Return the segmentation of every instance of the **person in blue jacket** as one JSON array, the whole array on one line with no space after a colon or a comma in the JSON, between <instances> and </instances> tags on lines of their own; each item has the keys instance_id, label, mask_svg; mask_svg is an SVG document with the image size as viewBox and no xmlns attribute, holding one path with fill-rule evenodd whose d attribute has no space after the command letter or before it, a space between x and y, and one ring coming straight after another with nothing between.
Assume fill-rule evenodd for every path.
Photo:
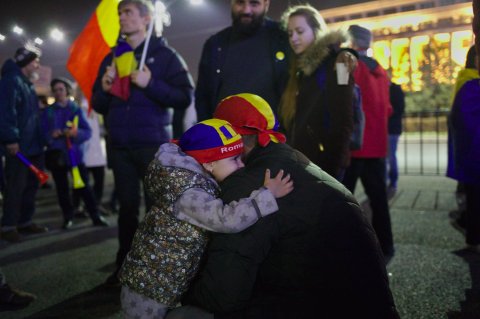
<instances>
[{"instance_id":1,"label":"person in blue jacket","mask_svg":"<svg viewBox=\"0 0 480 319\"><path fill-rule=\"evenodd\" d=\"M191 104L193 97L193 81L183 60L175 50L168 46L164 38L151 36L143 69L135 69L128 78L130 82L127 87L130 95L125 99L117 96L112 88L118 75L112 63L112 54L108 54L102 63L93 89L92 102L93 108L99 113L105 116L109 138L110 156L115 182L115 188L119 201L119 247L116 259L116 269L107 280L107 285L119 286L118 272L131 246L134 235L139 223L140 191L148 164L152 161L159 146L172 138L172 110L185 110ZM153 7L150 1L142 0L123 0L118 5L120 32L132 50L135 61L140 62L147 37L147 25L151 22ZM146 211L150 209L152 201L145 193Z\"/></svg>"},{"instance_id":2,"label":"person in blue jacket","mask_svg":"<svg viewBox=\"0 0 480 319\"><path fill-rule=\"evenodd\" d=\"M459 217L455 222L459 223L465 233L467 248L476 253L480 253L480 125L480 106L479 102L480 98L480 79L476 78L468 81L462 86L456 95L449 118L449 129L448 144L449 148L448 157L447 176L456 180L464 184L466 199L466 208L464 216Z\"/></svg>"},{"instance_id":3,"label":"person in blue jacket","mask_svg":"<svg viewBox=\"0 0 480 319\"><path fill-rule=\"evenodd\" d=\"M32 218L35 212L35 198L39 183L36 178L22 162L16 158L17 152L21 152L34 166L41 167L44 143L44 137L40 127L39 112L39 104L32 81L38 78L39 60L42 51L32 45L27 45L16 50L14 58L6 61L3 66L1 72L2 77L0 83L0 142L6 151L5 164L5 172L6 186L3 204L3 213L1 221L1 239L11 242L19 242L22 236L18 233L27 234L42 233L48 231L46 227L33 223Z\"/></svg>"},{"instance_id":4,"label":"person in blue jacket","mask_svg":"<svg viewBox=\"0 0 480 319\"><path fill-rule=\"evenodd\" d=\"M465 67L458 72L455 84L452 101L452 106L457 94L464 84L470 80L476 79L480 78L476 63L477 57L475 46L471 46L468 51L466 56ZM465 187L462 182L457 182L455 194L457 204L457 208L449 212L450 221L453 227L464 234L466 225L466 200ZM452 141L450 138L449 142L449 146L448 150L450 158L453 158L451 153L453 152Z\"/></svg>"},{"instance_id":5,"label":"person in blue jacket","mask_svg":"<svg viewBox=\"0 0 480 319\"><path fill-rule=\"evenodd\" d=\"M68 176L72 166L77 166L82 180L85 185L77 189L85 204L88 212L95 226L108 226L108 222L104 218L100 216L93 192L87 182L88 174L83 161L83 145L91 136L91 130L83 112L77 104L70 99L72 88L70 81L64 78L56 78L51 81L51 89L55 98L55 102L42 113L42 125L47 137L46 167L51 171L55 183L58 200L63 213L64 220L63 229L70 229L73 225L74 207L71 200ZM78 118L78 127L76 123Z\"/></svg>"}]
</instances>

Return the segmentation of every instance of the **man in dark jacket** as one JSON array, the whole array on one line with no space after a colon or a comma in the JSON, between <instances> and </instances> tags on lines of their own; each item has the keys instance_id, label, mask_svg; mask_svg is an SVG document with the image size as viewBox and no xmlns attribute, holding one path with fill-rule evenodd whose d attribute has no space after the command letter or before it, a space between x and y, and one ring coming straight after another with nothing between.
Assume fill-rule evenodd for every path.
<instances>
[{"instance_id":1,"label":"man in dark jacket","mask_svg":"<svg viewBox=\"0 0 480 319\"><path fill-rule=\"evenodd\" d=\"M120 203L119 220L119 248L116 259L117 269L106 281L110 284L118 284L117 272L130 248L132 240L138 225L140 198L140 183L143 179L147 167L161 144L169 141L172 137L172 109L186 109L192 101L193 93L193 82L184 62L177 52L168 46L163 38L151 37L143 69L133 71L130 76L129 95L126 99L113 95L112 87L115 83L116 69L112 64L112 57L109 53L102 63L93 91L93 109L106 116L111 151L110 153L115 182L115 188ZM134 59L140 61L147 34L147 26L151 21L153 6L149 0L124 0L119 3L120 30L133 51ZM146 206L148 210L152 204L146 196ZM122 74L118 71L118 77Z\"/></svg>"},{"instance_id":2,"label":"man in dark jacket","mask_svg":"<svg viewBox=\"0 0 480 319\"><path fill-rule=\"evenodd\" d=\"M249 94L242 94L224 99L215 112L216 117L229 121L244 138L246 167L236 172L221 183L222 199L227 203L247 195L262 184L262 176L267 168L274 172L282 169L291 176L294 183L294 191L278 201L279 211L271 216L263 218L246 230L237 234L212 234L204 267L189 291L184 302L214 313L215 318L337 318L398 318L390 290L383 259L375 234L353 196L338 182L312 163L301 153L282 143L285 139L276 131L277 124L267 103L259 97ZM172 312L168 319L180 318L181 308ZM189 316L191 319L204 317Z\"/></svg>"},{"instance_id":3,"label":"man in dark jacket","mask_svg":"<svg viewBox=\"0 0 480 319\"><path fill-rule=\"evenodd\" d=\"M31 81L38 78L39 58L41 54L39 49L31 45L27 45L16 51L14 60L10 59L5 62L1 70L2 78L0 82L0 142L6 149L6 165L5 169L6 185L1 224L1 239L11 242L18 242L21 238L19 233L29 234L46 232L48 228L34 224L32 220L35 210L35 197L38 186L38 182L34 174L15 156L18 151L25 156L36 166L40 166L42 162L43 148L45 140L40 128L39 111L39 105L35 90Z\"/></svg>"},{"instance_id":4,"label":"man in dark jacket","mask_svg":"<svg viewBox=\"0 0 480 319\"><path fill-rule=\"evenodd\" d=\"M388 197L393 197L397 189L398 175L398 166L396 152L399 139L402 132L402 120L405 109L405 97L401 86L391 81L389 89L390 97L390 102L393 108L393 112L388 121L388 155L387 170L388 186L387 191Z\"/></svg>"},{"instance_id":5,"label":"man in dark jacket","mask_svg":"<svg viewBox=\"0 0 480 319\"><path fill-rule=\"evenodd\" d=\"M216 106L220 100L230 95L245 92L253 93L263 97L272 107L275 114L282 94L288 80L288 58L290 54L290 49L286 32L280 28L280 24L264 17L269 9L270 0L231 0L232 26L226 28L209 38L204 45L199 66L197 86L195 94L195 105L199 121L211 118Z\"/></svg>"}]
</instances>

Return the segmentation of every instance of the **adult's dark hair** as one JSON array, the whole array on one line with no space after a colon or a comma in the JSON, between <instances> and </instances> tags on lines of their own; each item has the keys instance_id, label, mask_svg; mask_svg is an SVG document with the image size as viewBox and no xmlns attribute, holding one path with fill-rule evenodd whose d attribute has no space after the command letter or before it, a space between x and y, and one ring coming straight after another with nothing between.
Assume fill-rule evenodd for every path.
<instances>
[{"instance_id":1,"label":"adult's dark hair","mask_svg":"<svg viewBox=\"0 0 480 319\"><path fill-rule=\"evenodd\" d=\"M475 46L471 46L467 54L465 68L477 69L476 68L476 53Z\"/></svg>"},{"instance_id":2,"label":"adult's dark hair","mask_svg":"<svg viewBox=\"0 0 480 319\"><path fill-rule=\"evenodd\" d=\"M154 11L154 8L151 2L152 1L144 0L123 0L119 3L118 8L119 10L128 4L132 4L136 6L140 13L140 16L144 17L147 16L152 16Z\"/></svg>"}]
</instances>

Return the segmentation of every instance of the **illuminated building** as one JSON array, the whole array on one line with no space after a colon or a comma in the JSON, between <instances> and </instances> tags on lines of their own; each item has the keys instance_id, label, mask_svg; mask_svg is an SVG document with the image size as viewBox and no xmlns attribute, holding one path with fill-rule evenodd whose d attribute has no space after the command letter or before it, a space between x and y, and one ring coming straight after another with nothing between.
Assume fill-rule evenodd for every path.
<instances>
[{"instance_id":1,"label":"illuminated building","mask_svg":"<svg viewBox=\"0 0 480 319\"><path fill-rule=\"evenodd\" d=\"M466 54L469 48L473 43L473 35L471 25L473 17L472 4L471 0L425 0L421 1L403 0L379 0L320 11L330 28L347 28L352 24L357 24L372 30L373 35L372 54L384 68L391 72L392 81L402 85L405 91L417 92L433 84L439 84L452 85L459 70L464 67Z\"/></svg>"}]
</instances>

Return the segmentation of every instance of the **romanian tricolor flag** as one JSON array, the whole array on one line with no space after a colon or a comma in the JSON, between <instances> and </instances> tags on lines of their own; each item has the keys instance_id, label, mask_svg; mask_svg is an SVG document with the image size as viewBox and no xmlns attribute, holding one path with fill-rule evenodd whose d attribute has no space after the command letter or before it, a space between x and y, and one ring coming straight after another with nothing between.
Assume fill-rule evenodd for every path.
<instances>
[{"instance_id":1,"label":"romanian tricolor flag","mask_svg":"<svg viewBox=\"0 0 480 319\"><path fill-rule=\"evenodd\" d=\"M132 72L137 68L137 62L135 58L133 49L123 38L119 38L117 45L115 49L115 58L116 75L114 80L112 86L110 93L113 95L128 101L130 94L130 76Z\"/></svg>"},{"instance_id":2,"label":"romanian tricolor flag","mask_svg":"<svg viewBox=\"0 0 480 319\"><path fill-rule=\"evenodd\" d=\"M118 4L120 0L102 0L84 29L74 42L70 48L70 56L67 63L67 68L78 83L87 100L90 102L92 93L92 89L101 63L104 58L111 50L110 48L115 46L116 41L118 38L120 29L118 13Z\"/></svg>"}]
</instances>

